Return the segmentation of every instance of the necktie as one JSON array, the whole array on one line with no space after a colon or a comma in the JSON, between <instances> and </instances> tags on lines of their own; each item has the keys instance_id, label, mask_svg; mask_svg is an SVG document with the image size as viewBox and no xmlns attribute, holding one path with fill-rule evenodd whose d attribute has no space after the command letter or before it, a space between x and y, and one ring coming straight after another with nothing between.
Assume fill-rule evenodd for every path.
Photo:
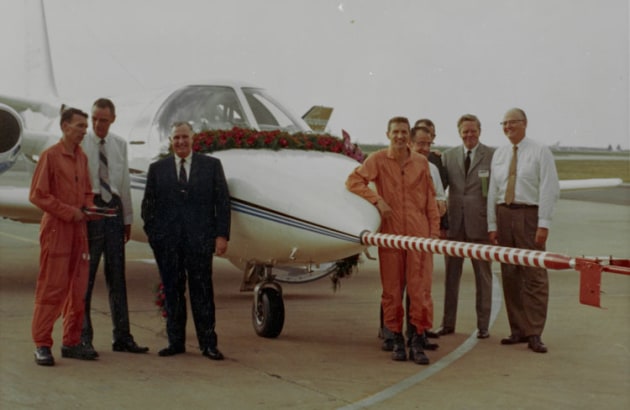
<instances>
[{"instance_id":1,"label":"necktie","mask_svg":"<svg viewBox=\"0 0 630 410\"><path fill-rule=\"evenodd\" d=\"M506 191L505 194L505 203L509 205L514 201L515 197L516 170L517 168L517 150L518 148L515 144L513 147L513 152L512 157L509 168L509 172Z\"/></svg>"},{"instance_id":2,"label":"necktie","mask_svg":"<svg viewBox=\"0 0 630 410\"><path fill-rule=\"evenodd\" d=\"M466 156L464 166L465 164L465 175L467 175L470 167L471 161L471 152L469 149Z\"/></svg>"},{"instance_id":3,"label":"necktie","mask_svg":"<svg viewBox=\"0 0 630 410\"><path fill-rule=\"evenodd\" d=\"M108 166L108 162L105 150L105 140L101 138L99 149L99 172L98 170L99 178L101 199L108 204L112 198L112 193L111 188L109 183Z\"/></svg>"},{"instance_id":4,"label":"necktie","mask_svg":"<svg viewBox=\"0 0 630 410\"><path fill-rule=\"evenodd\" d=\"M187 176L185 166L185 159L181 159L180 164L179 178L179 182L182 184L187 184Z\"/></svg>"}]
</instances>

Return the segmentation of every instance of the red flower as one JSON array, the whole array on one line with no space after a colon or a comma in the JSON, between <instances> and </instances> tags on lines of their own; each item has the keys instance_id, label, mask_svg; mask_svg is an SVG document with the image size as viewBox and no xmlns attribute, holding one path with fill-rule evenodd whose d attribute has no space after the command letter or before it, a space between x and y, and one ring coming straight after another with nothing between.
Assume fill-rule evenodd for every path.
<instances>
[{"instance_id":1,"label":"red flower","mask_svg":"<svg viewBox=\"0 0 630 410\"><path fill-rule=\"evenodd\" d=\"M265 131L259 131L251 129L244 129L235 127L229 130L206 130L194 136L193 150L197 152L206 153L227 149L238 148L260 148L283 149L310 150L339 153L361 161L365 156L355 144L351 145L348 137L345 145L342 139L326 134L297 133L291 134L281 130Z\"/></svg>"}]
</instances>

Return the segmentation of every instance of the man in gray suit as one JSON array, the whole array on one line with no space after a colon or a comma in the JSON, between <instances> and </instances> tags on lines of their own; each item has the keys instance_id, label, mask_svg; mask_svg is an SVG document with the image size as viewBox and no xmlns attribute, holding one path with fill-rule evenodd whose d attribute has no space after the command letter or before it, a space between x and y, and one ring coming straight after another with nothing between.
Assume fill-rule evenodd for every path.
<instances>
[{"instance_id":1,"label":"man in gray suit","mask_svg":"<svg viewBox=\"0 0 630 410\"><path fill-rule=\"evenodd\" d=\"M490 167L494 149L479 143L481 128L480 120L475 115L465 114L457 122L459 134L464 144L450 149L442 154L442 161L447 173L449 190L448 203L449 226L447 237L452 240L488 244L487 225L487 196ZM489 338L488 328L490 319L492 298L492 274L490 262L471 259L475 276L476 290L477 338ZM444 335L454 333L457 313L459 288L464 258L446 256L445 296L442 326L437 334Z\"/></svg>"}]
</instances>

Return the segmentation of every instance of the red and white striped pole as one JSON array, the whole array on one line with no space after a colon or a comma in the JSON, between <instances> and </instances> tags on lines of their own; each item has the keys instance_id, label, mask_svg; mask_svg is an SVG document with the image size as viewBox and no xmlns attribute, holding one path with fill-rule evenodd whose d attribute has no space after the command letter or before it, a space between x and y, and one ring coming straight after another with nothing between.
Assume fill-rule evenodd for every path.
<instances>
[{"instance_id":1,"label":"red and white striped pole","mask_svg":"<svg viewBox=\"0 0 630 410\"><path fill-rule=\"evenodd\" d=\"M372 233L368 231L363 231L360 236L361 244L395 249L420 251L443 254L451 256L498 262L517 265L546 268L556 270L575 269L576 263L575 259L564 255L547 252L473 243L459 242L455 241L388 234Z\"/></svg>"},{"instance_id":2,"label":"red and white striped pole","mask_svg":"<svg viewBox=\"0 0 630 410\"><path fill-rule=\"evenodd\" d=\"M624 262L624 266L613 265L612 260L610 266L601 264L602 260L595 258L575 258L556 253L473 243L399 235L375 233L364 231L360 235L361 244L394 249L419 251L442 254L457 257L461 257L524 266L537 267L556 270L565 270L570 269L577 270L581 273L580 286L580 302L586 304L599 307L600 303L601 271L630 275L630 267L628 267L628 260L616 260Z\"/></svg>"}]
</instances>

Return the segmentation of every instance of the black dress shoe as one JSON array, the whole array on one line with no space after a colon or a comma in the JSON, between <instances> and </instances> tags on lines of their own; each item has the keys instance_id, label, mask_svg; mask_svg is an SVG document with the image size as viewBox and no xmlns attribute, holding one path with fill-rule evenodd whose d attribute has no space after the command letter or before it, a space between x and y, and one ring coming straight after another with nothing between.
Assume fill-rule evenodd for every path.
<instances>
[{"instance_id":1,"label":"black dress shoe","mask_svg":"<svg viewBox=\"0 0 630 410\"><path fill-rule=\"evenodd\" d=\"M547 353L547 348L544 344L539 336L533 335L535 336L530 336L528 342L528 348L537 353Z\"/></svg>"},{"instance_id":2,"label":"black dress shoe","mask_svg":"<svg viewBox=\"0 0 630 410\"><path fill-rule=\"evenodd\" d=\"M530 340L526 337L523 337L515 335L510 335L509 337L501 339L501 344L504 345L509 345L521 343L526 343Z\"/></svg>"},{"instance_id":3,"label":"black dress shoe","mask_svg":"<svg viewBox=\"0 0 630 410\"><path fill-rule=\"evenodd\" d=\"M425 335L429 338L438 338L441 336L436 332L434 332L430 330L425 330Z\"/></svg>"},{"instance_id":4,"label":"black dress shoe","mask_svg":"<svg viewBox=\"0 0 630 410\"><path fill-rule=\"evenodd\" d=\"M394 347L394 343L393 339L389 338L387 338L383 340L381 348L384 351L389 351L389 352L393 351Z\"/></svg>"},{"instance_id":5,"label":"black dress shoe","mask_svg":"<svg viewBox=\"0 0 630 410\"><path fill-rule=\"evenodd\" d=\"M79 343L79 344L73 346L69 346L63 345L61 348L61 353L62 357L67 358L73 358L81 360L96 360L97 354L94 350L91 351L85 348L83 344Z\"/></svg>"},{"instance_id":6,"label":"black dress shoe","mask_svg":"<svg viewBox=\"0 0 630 410\"><path fill-rule=\"evenodd\" d=\"M442 336L455 333L454 328L445 327L441 327L436 333L441 336Z\"/></svg>"},{"instance_id":7,"label":"black dress shoe","mask_svg":"<svg viewBox=\"0 0 630 410\"><path fill-rule=\"evenodd\" d=\"M147 353L149 350L149 348L140 346L132 339L131 340L121 341L117 341L112 344L112 350L115 352L120 352L141 353Z\"/></svg>"},{"instance_id":8,"label":"black dress shoe","mask_svg":"<svg viewBox=\"0 0 630 410\"><path fill-rule=\"evenodd\" d=\"M41 347L37 347L35 351L34 350L35 361L38 365L45 366L54 366L55 362L51 352L50 347L43 346Z\"/></svg>"},{"instance_id":9,"label":"black dress shoe","mask_svg":"<svg viewBox=\"0 0 630 410\"><path fill-rule=\"evenodd\" d=\"M421 343L422 343L422 347L427 350L437 350L439 347L439 345L435 343L431 343L428 339L425 331L420 337Z\"/></svg>"},{"instance_id":10,"label":"black dress shoe","mask_svg":"<svg viewBox=\"0 0 630 410\"><path fill-rule=\"evenodd\" d=\"M158 352L158 355L163 357L172 356L176 355L177 354L185 353L185 347L168 346Z\"/></svg>"},{"instance_id":11,"label":"black dress shoe","mask_svg":"<svg viewBox=\"0 0 630 410\"><path fill-rule=\"evenodd\" d=\"M477 334L477 338L482 339L484 339L489 338L490 334L489 334L488 330L483 330L479 329Z\"/></svg>"},{"instance_id":12,"label":"black dress shoe","mask_svg":"<svg viewBox=\"0 0 630 410\"><path fill-rule=\"evenodd\" d=\"M215 347L216 348L212 348L206 347L208 348L203 349L202 354L212 360L224 360L224 357L222 353Z\"/></svg>"}]
</instances>

